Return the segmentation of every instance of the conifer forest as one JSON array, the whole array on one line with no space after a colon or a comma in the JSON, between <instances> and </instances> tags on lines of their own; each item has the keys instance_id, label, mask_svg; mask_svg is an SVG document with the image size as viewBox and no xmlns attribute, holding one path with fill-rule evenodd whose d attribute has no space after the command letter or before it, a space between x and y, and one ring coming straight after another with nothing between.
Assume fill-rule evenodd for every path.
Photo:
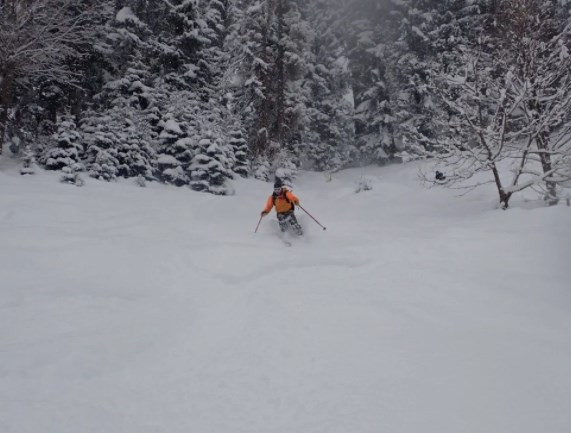
<instances>
[{"instance_id":1,"label":"conifer forest","mask_svg":"<svg viewBox=\"0 0 571 433\"><path fill-rule=\"evenodd\" d=\"M343 168L424 158L433 160L446 176L436 182L442 186L467 185L476 174L488 172L502 206L507 207L511 196L527 188L539 190L549 204L556 204L571 184L571 147L569 143L571 120L571 3L566 0L0 0L0 150L21 159L24 174L36 164L44 169L61 171L63 180L80 185L88 177L110 181L131 177L141 184L156 181L220 195L232 194L232 180L239 176L272 181L278 169L287 176L299 169L333 172ZM426 181L434 182L432 173L426 173Z\"/></svg>"}]
</instances>

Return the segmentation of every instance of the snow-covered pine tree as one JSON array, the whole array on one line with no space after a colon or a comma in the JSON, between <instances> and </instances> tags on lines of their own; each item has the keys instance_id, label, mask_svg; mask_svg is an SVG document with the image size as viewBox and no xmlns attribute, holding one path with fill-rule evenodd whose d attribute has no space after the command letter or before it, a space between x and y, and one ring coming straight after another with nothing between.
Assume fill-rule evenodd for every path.
<instances>
[{"instance_id":1,"label":"snow-covered pine tree","mask_svg":"<svg viewBox=\"0 0 571 433\"><path fill-rule=\"evenodd\" d=\"M226 44L230 56L229 61L229 70L226 74L228 85L234 93L235 107L236 111L241 114L253 158L267 159L266 155L271 139L270 132L273 115L274 98L270 93L275 54L275 47L272 42L275 17L272 1L266 0L239 0L235 12L236 22L232 28Z\"/></svg>"},{"instance_id":2,"label":"snow-covered pine tree","mask_svg":"<svg viewBox=\"0 0 571 433\"><path fill-rule=\"evenodd\" d=\"M309 17L312 27L315 31L311 48L311 58L305 83L311 96L307 102L307 114L309 123L305 137L303 154L310 166L318 170L335 170L348 163L354 139L354 104L349 63L343 38L344 28L341 5L339 1L317 0L312 2Z\"/></svg>"},{"instance_id":3,"label":"snow-covered pine tree","mask_svg":"<svg viewBox=\"0 0 571 433\"><path fill-rule=\"evenodd\" d=\"M190 166L199 152L205 124L212 126L224 170L245 174L248 164L257 177L270 179L279 165L298 166L301 158L317 169L337 169L351 159L378 163L392 158L411 143L429 150L455 137L468 143L473 133L462 125L453 109L435 94L453 87L438 88L442 77L460 77L465 71L465 60L481 39L487 53L505 50L503 68L515 67L512 83L529 81L525 100L530 113L546 112L550 131L535 131L537 139L527 149L528 161L538 161L547 191L553 191L554 183L567 179L558 168L557 178L549 173L566 162L553 147L568 123L562 110L543 107L545 101L566 100L557 90L565 87L564 61L548 62L547 50L559 59L565 58L568 43L558 37L568 12L560 0L508 0L501 2L458 0L388 0L311 0L102 0L82 21L90 31L90 54L81 59L69 51L81 90L52 75L38 74L23 60L14 80L2 69L1 104L9 109L11 131L27 137L22 143L42 143L41 138L30 140L40 123L52 122L65 106L82 122L83 143L90 146L85 160L95 176L112 179L116 176L150 176L159 161L154 149L160 146L162 172L181 171L174 183L190 183ZM561 68L557 80L550 72L537 81L528 71L525 80L520 73L523 59L534 59L535 69L550 70L557 62ZM58 0L25 2L47 22L46 11L60 6ZM183 134L170 143L164 128L167 114L172 113ZM96 1L80 0L63 15L77 18ZM515 21L521 29L528 19L526 37L510 28ZM245 145L233 131L242 130L248 149L235 147ZM532 116L527 129L542 123ZM36 99L41 91L38 104L15 103ZM359 145L359 152L350 152L353 140ZM505 70L494 69L496 76L505 78ZM3 35L10 41L18 31ZM446 98L457 101L452 91ZM564 41L549 46L553 39ZM33 26L20 29L26 34ZM42 41L33 41L41 49ZM531 109L529 103L542 109Z\"/></svg>"},{"instance_id":4,"label":"snow-covered pine tree","mask_svg":"<svg viewBox=\"0 0 571 433\"><path fill-rule=\"evenodd\" d=\"M150 109L154 104L153 89L144 84L148 79L149 71L139 62L134 62L119 79L110 81L105 86L102 93L97 98L103 102L96 112L92 110L82 123L82 128L87 146L88 166L90 176L106 180L112 180L119 176L128 177L142 175L151 180L154 169L154 152L148 141L152 135L151 114ZM136 162L136 166L129 166Z\"/></svg>"},{"instance_id":5,"label":"snow-covered pine tree","mask_svg":"<svg viewBox=\"0 0 571 433\"><path fill-rule=\"evenodd\" d=\"M147 180L154 180L156 169L156 152L149 142L147 138L150 134L145 134L145 129L141 130L137 123L127 117L124 121L125 125L125 131L120 142L117 147L117 157L119 164L117 175L125 178L134 177L141 177Z\"/></svg>"},{"instance_id":6,"label":"snow-covered pine tree","mask_svg":"<svg viewBox=\"0 0 571 433\"><path fill-rule=\"evenodd\" d=\"M65 167L69 167L74 171L81 171L81 160L84 153L84 149L82 145L82 138L75 121L74 116L69 114L65 114L58 117L57 123L57 132L53 135L51 144L44 154L42 159L46 169L51 170L61 170Z\"/></svg>"},{"instance_id":7,"label":"snow-covered pine tree","mask_svg":"<svg viewBox=\"0 0 571 433\"><path fill-rule=\"evenodd\" d=\"M109 181L114 180L117 176L118 168L120 164L117 155L117 146L121 139L118 133L118 126L113 117L106 113L93 113L82 122L82 130L85 138L84 141L86 149L86 159L85 160L89 176L97 179Z\"/></svg>"},{"instance_id":8,"label":"snow-covered pine tree","mask_svg":"<svg viewBox=\"0 0 571 433\"><path fill-rule=\"evenodd\" d=\"M423 98L429 102L429 117L424 119L428 120L428 133L421 129L422 136L418 138L412 147L413 152L416 145L430 151L435 143L450 139L458 139L466 143L470 141L471 132L463 128L459 128L454 119L455 114L449 105L443 102L439 95L443 90L440 85L442 77L459 78L465 76L466 66L466 60L469 51L478 50L478 45L483 35L487 33L484 28L486 21L490 21L490 16L482 5L487 2L474 2L466 0L454 0L450 2L438 1L433 6L436 13L430 13L430 19L427 23L423 33L430 39L430 55L426 62L428 77L428 97L423 94ZM449 97L455 99L457 95L453 94Z\"/></svg>"},{"instance_id":9,"label":"snow-covered pine tree","mask_svg":"<svg viewBox=\"0 0 571 433\"><path fill-rule=\"evenodd\" d=\"M199 67L198 76L198 81L199 85L198 90L203 101L220 98L220 86L227 57L223 51L223 46L228 34L230 5L228 0L209 0L199 3L199 37L201 42L198 65Z\"/></svg>"},{"instance_id":10,"label":"snow-covered pine tree","mask_svg":"<svg viewBox=\"0 0 571 433\"><path fill-rule=\"evenodd\" d=\"M262 154L255 158L252 162L252 173L254 178L260 180L264 181L268 181L272 179L272 169L269 161L268 160L267 156Z\"/></svg>"},{"instance_id":11,"label":"snow-covered pine tree","mask_svg":"<svg viewBox=\"0 0 571 433\"><path fill-rule=\"evenodd\" d=\"M229 131L229 144L232 150L234 157L233 167L232 170L241 177L247 177L250 171L249 154L247 143L244 137L244 134L241 127L237 121L235 121Z\"/></svg>"},{"instance_id":12,"label":"snow-covered pine tree","mask_svg":"<svg viewBox=\"0 0 571 433\"><path fill-rule=\"evenodd\" d=\"M207 128L201 132L195 156L189 169L191 178L190 185L193 190L203 192L209 192L218 195L228 195L232 190L227 183L230 175L227 169L229 162L226 158L223 147L223 142L220 138L216 136L212 129Z\"/></svg>"},{"instance_id":13,"label":"snow-covered pine tree","mask_svg":"<svg viewBox=\"0 0 571 433\"><path fill-rule=\"evenodd\" d=\"M231 178L233 173L247 177L249 169L248 161L249 151L244 135L244 129L239 115L235 111L234 100L228 73L232 74L236 72L232 67L233 56L229 53L226 44L234 45L237 41L233 39L237 27L232 24L240 15L236 9L236 2L225 0L210 0L201 4L200 10L201 24L201 32L204 42L201 51L201 78L200 103L202 116L201 125L198 129L203 130L206 125L216 137L217 144L224 167L224 178ZM230 193L230 187L223 193Z\"/></svg>"},{"instance_id":14,"label":"snow-covered pine tree","mask_svg":"<svg viewBox=\"0 0 571 433\"><path fill-rule=\"evenodd\" d=\"M202 2L195 0L174 0L167 2L163 0L164 14L164 22L161 28L161 39L158 47L161 59L160 66L165 75L165 81L172 91L192 90L197 94L203 89L208 72L200 69L206 66L201 61L201 51L210 41L206 35L208 28L206 21L200 15ZM207 94L210 89L205 89Z\"/></svg>"},{"instance_id":15,"label":"snow-covered pine tree","mask_svg":"<svg viewBox=\"0 0 571 433\"><path fill-rule=\"evenodd\" d=\"M184 131L175 117L172 113L167 113L159 125L162 129L159 138L160 142L158 158L158 166L160 179L164 182L179 186L188 185L190 180L188 173L189 166L193 157L193 139Z\"/></svg>"},{"instance_id":16,"label":"snow-covered pine tree","mask_svg":"<svg viewBox=\"0 0 571 433\"><path fill-rule=\"evenodd\" d=\"M275 140L280 144L280 150L286 150L293 158L291 162L298 165L309 123L307 117L307 108L310 97L309 90L303 85L308 72L308 66L311 56L310 48L314 37L314 33L307 19L307 2L297 0L279 0L277 7L277 49L276 68L278 77L276 91L277 104Z\"/></svg>"},{"instance_id":17,"label":"snow-covered pine tree","mask_svg":"<svg viewBox=\"0 0 571 433\"><path fill-rule=\"evenodd\" d=\"M308 50L308 38L311 32L303 13L305 7L303 3L296 0L245 0L241 2L243 13L239 15L239 21L233 29L232 35L236 36L235 41L228 46L234 47L234 54L230 62L234 69L230 82L235 92L236 108L243 116L252 155L255 159L270 160L284 147L294 159L297 152L296 147L301 144L306 127L305 107L308 95L302 84L306 73L306 61Z\"/></svg>"},{"instance_id":18,"label":"snow-covered pine tree","mask_svg":"<svg viewBox=\"0 0 571 433\"><path fill-rule=\"evenodd\" d=\"M386 76L386 62L381 60L395 23L391 20L390 9L385 5L372 0L363 1L351 0L346 9L349 32L347 37L349 45L349 54L353 84L355 107L355 143L358 149L357 160L364 162L382 162L388 160L395 151L393 124L394 120Z\"/></svg>"},{"instance_id":19,"label":"snow-covered pine tree","mask_svg":"<svg viewBox=\"0 0 571 433\"><path fill-rule=\"evenodd\" d=\"M390 18L399 26L394 28L397 33L385 35L392 40L377 47L375 53L379 58L380 62L385 64L385 82L392 113L390 127L392 134L392 142L390 154L409 149L411 145L429 146L434 132L431 122L434 116L435 105L432 100L430 89L433 71L431 61L433 53L431 36L435 20L439 13L435 8L437 1L432 0L410 2L401 2L393 7Z\"/></svg>"},{"instance_id":20,"label":"snow-covered pine tree","mask_svg":"<svg viewBox=\"0 0 571 433\"><path fill-rule=\"evenodd\" d=\"M86 146L87 164L90 175L99 179L112 180L119 176L127 177L143 174L151 180L156 158L149 142L154 136L153 126L157 123L156 114L158 108L154 96L152 68L157 62L157 42L151 25L145 21L153 16L148 11L158 6L158 2L151 0L143 2L136 0L118 0L113 3L112 13L102 27L99 38L94 44L94 55L96 63L102 70L94 78L99 81L99 85L93 87L94 96L81 122ZM132 162L137 166L131 167Z\"/></svg>"},{"instance_id":21,"label":"snow-covered pine tree","mask_svg":"<svg viewBox=\"0 0 571 433\"><path fill-rule=\"evenodd\" d=\"M271 167L271 171L274 175L274 179L280 179L285 186L291 189L293 186L293 182L297 175L297 166L293 162L293 158L286 149L281 149L275 156Z\"/></svg>"},{"instance_id":22,"label":"snow-covered pine tree","mask_svg":"<svg viewBox=\"0 0 571 433\"><path fill-rule=\"evenodd\" d=\"M103 56L107 62L106 69L112 81L120 80L125 72L135 63L150 68L157 62L157 47L158 43L151 27L143 19L154 5L155 1L125 0L117 0L115 4L114 15L111 21L106 24L105 33L96 47Z\"/></svg>"}]
</instances>

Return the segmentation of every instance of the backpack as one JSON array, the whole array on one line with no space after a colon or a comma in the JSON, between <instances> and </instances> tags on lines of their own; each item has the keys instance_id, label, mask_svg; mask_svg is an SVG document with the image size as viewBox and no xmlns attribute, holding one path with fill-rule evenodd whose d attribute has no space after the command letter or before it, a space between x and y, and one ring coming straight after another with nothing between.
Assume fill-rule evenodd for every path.
<instances>
[{"instance_id":1,"label":"backpack","mask_svg":"<svg viewBox=\"0 0 571 433\"><path fill-rule=\"evenodd\" d=\"M295 205L287 196L287 192L289 192L289 190L285 190L287 191L283 194L283 198L292 206L291 211L294 211L295 209ZM272 194L272 201L275 208L276 203L276 199L280 196L276 196L275 194Z\"/></svg>"}]
</instances>

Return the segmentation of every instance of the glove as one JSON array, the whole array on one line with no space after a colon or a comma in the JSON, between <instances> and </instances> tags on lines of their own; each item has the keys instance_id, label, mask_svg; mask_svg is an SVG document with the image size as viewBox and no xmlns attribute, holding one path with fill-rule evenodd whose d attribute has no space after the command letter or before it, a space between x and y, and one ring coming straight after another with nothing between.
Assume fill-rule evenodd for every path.
<instances>
[{"instance_id":1,"label":"glove","mask_svg":"<svg viewBox=\"0 0 571 433\"><path fill-rule=\"evenodd\" d=\"M264 211L262 211L261 214L262 217L268 214L268 212Z\"/></svg>"}]
</instances>

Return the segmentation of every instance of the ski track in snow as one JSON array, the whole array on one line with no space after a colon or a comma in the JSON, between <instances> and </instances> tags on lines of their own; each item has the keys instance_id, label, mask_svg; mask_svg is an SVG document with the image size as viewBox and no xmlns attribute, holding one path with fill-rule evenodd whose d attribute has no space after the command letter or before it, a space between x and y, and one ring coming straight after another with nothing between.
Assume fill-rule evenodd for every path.
<instances>
[{"instance_id":1,"label":"ski track in snow","mask_svg":"<svg viewBox=\"0 0 571 433\"><path fill-rule=\"evenodd\" d=\"M328 228L325 232L300 210L296 212L306 234L303 238L285 236L292 246L283 245L274 215L264 218L257 234L252 232L272 185L252 180L237 180L235 197L219 197L153 184L142 190L129 182L111 184L89 180L83 189L57 183L57 174L46 173L21 178L14 167L0 171L0 433L381 433L568 433L571 429L571 268L571 212L568 207L542 208L515 199L511 211L496 210L494 190L486 187L464 197L456 197L451 191L421 188L416 181L416 164L379 168L353 169L334 174L330 183L320 174L302 173L293 185L304 206ZM373 190L355 194L355 187L364 174L372 180Z\"/></svg>"}]
</instances>

